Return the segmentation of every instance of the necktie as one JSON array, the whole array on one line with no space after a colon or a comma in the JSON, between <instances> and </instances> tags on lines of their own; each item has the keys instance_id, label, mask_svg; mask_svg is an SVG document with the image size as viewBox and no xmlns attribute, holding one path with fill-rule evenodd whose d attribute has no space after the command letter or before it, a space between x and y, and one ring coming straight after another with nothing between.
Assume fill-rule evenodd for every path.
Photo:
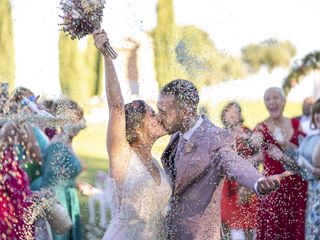
<instances>
[{"instance_id":1,"label":"necktie","mask_svg":"<svg viewBox=\"0 0 320 240\"><path fill-rule=\"evenodd\" d=\"M173 185L175 185L176 176L175 159L177 153L178 147L179 142L181 137L181 134L179 134L176 139L172 144L172 151L169 157L169 167L170 175L172 179Z\"/></svg>"}]
</instances>

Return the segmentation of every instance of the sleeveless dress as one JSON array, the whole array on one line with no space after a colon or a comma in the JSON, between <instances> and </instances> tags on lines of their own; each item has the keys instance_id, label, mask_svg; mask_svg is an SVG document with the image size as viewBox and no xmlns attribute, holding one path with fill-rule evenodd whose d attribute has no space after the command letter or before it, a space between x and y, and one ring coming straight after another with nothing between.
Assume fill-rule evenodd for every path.
<instances>
[{"instance_id":1,"label":"sleeveless dress","mask_svg":"<svg viewBox=\"0 0 320 240\"><path fill-rule=\"evenodd\" d=\"M160 172L161 180L160 185L157 185L147 169L137 155L132 150L131 153L126 177L122 191L118 191L113 180L109 181L112 185L112 190L108 196L112 195L111 212L112 215L110 224L102 240L140 240L161 239L165 239L162 224L166 213L167 207L171 193L171 188L166 174L155 160L156 163ZM117 200L120 199L121 203Z\"/></svg>"},{"instance_id":2,"label":"sleeveless dress","mask_svg":"<svg viewBox=\"0 0 320 240\"><path fill-rule=\"evenodd\" d=\"M257 208L257 240L264 240L269 239L280 240L287 239L304 240L305 228L305 218L307 182L302 179L300 175L292 175L282 180L278 190L266 196L259 199ZM268 176L284 172L285 170L281 163L271 158L267 152L269 144L273 144L281 148L279 144L269 131L265 123L261 123L256 127L256 131L262 132L264 140L262 146L262 150L265 158L264 167L265 175ZM291 142L298 145L299 136L304 134L298 130L299 126L299 122L293 119L291 122L294 132Z\"/></svg>"}]
</instances>

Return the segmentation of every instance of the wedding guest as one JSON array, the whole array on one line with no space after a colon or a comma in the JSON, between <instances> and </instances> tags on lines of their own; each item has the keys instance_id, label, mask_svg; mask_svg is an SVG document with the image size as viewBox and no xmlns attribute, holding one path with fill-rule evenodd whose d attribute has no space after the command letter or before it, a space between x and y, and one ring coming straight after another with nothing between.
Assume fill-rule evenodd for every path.
<instances>
[{"instance_id":1,"label":"wedding guest","mask_svg":"<svg viewBox=\"0 0 320 240\"><path fill-rule=\"evenodd\" d=\"M4 82L1 82L0 85L0 117L4 117L7 113L8 109L9 91L9 87L8 83Z\"/></svg>"},{"instance_id":2,"label":"wedding guest","mask_svg":"<svg viewBox=\"0 0 320 240\"><path fill-rule=\"evenodd\" d=\"M48 139L44 135L41 129L35 125L31 125L29 122L25 122L25 127L28 131L28 134L33 135L32 137L35 138L36 142L40 148L41 154L29 154L30 161L28 161L22 166L28 175L30 184L40 175L40 167L42 159L43 154L48 143ZM11 106L10 112L11 114L15 113L23 115L25 112L32 113L27 110L27 106L24 102L24 98L28 99L31 101L36 101L36 97L34 93L29 89L24 87L17 87L13 92L10 98ZM18 151L17 153L20 159L28 157L27 156L26 148L19 143L17 147Z\"/></svg>"},{"instance_id":3,"label":"wedding guest","mask_svg":"<svg viewBox=\"0 0 320 240\"><path fill-rule=\"evenodd\" d=\"M307 97L303 102L302 109L303 115L296 117L300 122L300 124L304 133L307 135L316 134L314 133L319 133L318 129L313 129L311 126L311 110L313 105L316 101L317 100L313 97Z\"/></svg>"},{"instance_id":4,"label":"wedding guest","mask_svg":"<svg viewBox=\"0 0 320 240\"><path fill-rule=\"evenodd\" d=\"M257 240L274 239L290 239L303 240L305 231L305 220L304 215L306 207L306 198L307 182L303 180L299 175L292 175L284 180L278 190L265 197L259 199L257 213ZM284 151L287 147L297 148L299 144L299 136L305 136L299 126L299 121L296 119L290 119L283 116L283 113L286 102L285 96L283 92L280 88L273 87L266 90L264 96L264 102L270 116L265 120L257 125L253 134L251 144L257 147L261 146L261 149L264 155L264 170L266 176L280 173L284 171L285 159L278 159L273 156L274 149Z\"/></svg>"},{"instance_id":5,"label":"wedding guest","mask_svg":"<svg viewBox=\"0 0 320 240\"><path fill-rule=\"evenodd\" d=\"M8 122L2 127L0 132L1 144L0 148L1 152L0 165L0 228L0 239L8 239L29 240L34 239L34 222L29 222L25 217L32 202L29 199L33 197L29 187L29 180L28 176L21 166L26 162L31 159L28 155L25 158L18 154L19 151L18 146L25 146L27 154L40 154L40 150L37 145L35 139L32 134L28 134L28 128L23 124L19 126L12 122Z\"/></svg>"},{"instance_id":6,"label":"wedding guest","mask_svg":"<svg viewBox=\"0 0 320 240\"><path fill-rule=\"evenodd\" d=\"M56 101L56 111L54 115L66 117L70 120L70 124L65 124L62 128L61 133L55 136L47 148L43 159L43 163L41 167L41 176L36 181L34 185L34 189L50 188L55 190L60 202L68 212L72 221L72 228L66 234L57 234L53 231L53 240L79 240L83 239L80 215L80 210L76 187L76 179L80 173L82 168L80 161L74 152L72 144L74 139L85 126L83 112L82 108L74 101L66 99Z\"/></svg>"},{"instance_id":7,"label":"wedding guest","mask_svg":"<svg viewBox=\"0 0 320 240\"><path fill-rule=\"evenodd\" d=\"M46 110L50 113L54 115L56 104L54 100L46 100L41 103ZM57 129L54 127L48 127L44 129L44 131L48 138L51 139L56 135L57 135Z\"/></svg>"},{"instance_id":8,"label":"wedding guest","mask_svg":"<svg viewBox=\"0 0 320 240\"><path fill-rule=\"evenodd\" d=\"M222 222L228 238L233 239L253 239L253 235L256 223L256 202L257 200L255 194L251 192L239 184L232 178L230 179L226 179L222 192L221 205L221 214ZM248 144L252 131L248 128L244 126L243 122L242 110L239 104L235 102L229 102L223 109L221 116L221 120L225 128L232 134L234 142L235 149L238 154L245 159L252 157L254 153Z\"/></svg>"},{"instance_id":9,"label":"wedding guest","mask_svg":"<svg viewBox=\"0 0 320 240\"><path fill-rule=\"evenodd\" d=\"M319 238L320 234L320 130L320 99L314 103L312 108L311 121L311 128L314 130L318 130L317 134L310 135L302 142L300 147L299 152L302 156L312 167L308 172L312 174L303 174L307 172L302 171L302 175L308 182L308 198L307 203L306 218L306 226L305 239L311 239L313 240Z\"/></svg>"}]
</instances>

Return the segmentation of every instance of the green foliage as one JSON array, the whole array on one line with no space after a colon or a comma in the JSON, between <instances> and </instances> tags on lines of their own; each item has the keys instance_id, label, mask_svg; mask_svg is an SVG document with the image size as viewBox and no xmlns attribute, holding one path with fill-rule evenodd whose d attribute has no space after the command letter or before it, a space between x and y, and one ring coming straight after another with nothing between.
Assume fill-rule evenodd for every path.
<instances>
[{"instance_id":1,"label":"green foliage","mask_svg":"<svg viewBox=\"0 0 320 240\"><path fill-rule=\"evenodd\" d=\"M151 34L154 40L155 67L156 73L156 77L160 87L164 86L167 82L171 81L174 77L175 67L175 55L173 46L174 34L174 25L173 0L158 0L157 11L158 24Z\"/></svg>"},{"instance_id":2,"label":"green foliage","mask_svg":"<svg viewBox=\"0 0 320 240\"><path fill-rule=\"evenodd\" d=\"M158 0L157 13L158 19L158 23L156 27L151 33L154 41L155 63L156 76L160 87L172 80L176 78L185 78L192 81L200 88L205 85L210 85L225 80L238 78L242 78L246 76L246 70L245 66L240 59L235 58L216 49L213 42L205 31L193 26L182 26L184 27L175 26L174 21L173 4L172 0Z\"/></svg>"},{"instance_id":3,"label":"green foliage","mask_svg":"<svg viewBox=\"0 0 320 240\"><path fill-rule=\"evenodd\" d=\"M257 44L253 43L248 45L242 49L242 59L247 65L251 73L257 73L263 65L267 67L270 72L277 67L288 67L292 58L296 55L296 50L292 43L288 41L281 42L275 39L270 39L261 42Z\"/></svg>"},{"instance_id":4,"label":"green foliage","mask_svg":"<svg viewBox=\"0 0 320 240\"><path fill-rule=\"evenodd\" d=\"M210 80L214 72L214 64L212 60L215 56L216 51L215 47L209 38L207 33L195 27L191 26L184 27L177 27L177 31L178 35L176 42L175 50L176 54L176 60L178 64L182 67L186 74L186 78L192 80L199 87L201 87L202 83L208 83Z\"/></svg>"},{"instance_id":5,"label":"green foliage","mask_svg":"<svg viewBox=\"0 0 320 240\"><path fill-rule=\"evenodd\" d=\"M242 58L238 58L230 56L225 56L225 61L223 67L222 65L222 69L225 74L228 78L235 79L242 79L246 77L247 73L245 65L241 59Z\"/></svg>"},{"instance_id":6,"label":"green foliage","mask_svg":"<svg viewBox=\"0 0 320 240\"><path fill-rule=\"evenodd\" d=\"M103 63L101 54L99 52L94 45L94 41L92 36L89 36L87 42L87 47L84 53L84 55L85 65L82 67L86 70L87 76L87 80L89 85L90 93L90 97L101 94L102 90L103 68Z\"/></svg>"},{"instance_id":7,"label":"green foliage","mask_svg":"<svg viewBox=\"0 0 320 240\"><path fill-rule=\"evenodd\" d=\"M88 95L88 92L84 92L85 85L82 88L81 73L82 73L81 68L81 54L78 47L78 40L72 40L61 31L59 42L59 59L60 69L59 67L60 72L59 73L61 89L63 94L75 100L80 100Z\"/></svg>"},{"instance_id":8,"label":"green foliage","mask_svg":"<svg viewBox=\"0 0 320 240\"><path fill-rule=\"evenodd\" d=\"M15 72L14 47L13 34L13 26L11 10L11 5L9 0L1 0L0 3L0 82L8 82L11 91L14 88Z\"/></svg>"},{"instance_id":9,"label":"green foliage","mask_svg":"<svg viewBox=\"0 0 320 240\"><path fill-rule=\"evenodd\" d=\"M283 86L282 86L286 94L290 91L290 89L296 85L301 79L312 71L315 70L320 70L320 51L316 51L306 55L304 58L296 62L290 71L290 72L284 81Z\"/></svg>"},{"instance_id":10,"label":"green foliage","mask_svg":"<svg viewBox=\"0 0 320 240\"><path fill-rule=\"evenodd\" d=\"M208 33L194 26L185 26L181 27L177 27L177 37L175 45L176 59L180 66L185 72L186 78L193 80L196 85L200 88L205 85L211 85L224 80L242 78L246 76L246 69L242 61L218 50L215 46L213 42L209 37Z\"/></svg>"},{"instance_id":11,"label":"green foliage","mask_svg":"<svg viewBox=\"0 0 320 240\"><path fill-rule=\"evenodd\" d=\"M91 36L88 38L88 42L86 50L82 54L79 50L78 45L78 40L72 40L61 31L59 45L60 81L61 88L63 94L69 97L74 100L83 102L93 96L101 94L102 88L103 65L102 61L101 56L93 44L93 40Z\"/></svg>"}]
</instances>

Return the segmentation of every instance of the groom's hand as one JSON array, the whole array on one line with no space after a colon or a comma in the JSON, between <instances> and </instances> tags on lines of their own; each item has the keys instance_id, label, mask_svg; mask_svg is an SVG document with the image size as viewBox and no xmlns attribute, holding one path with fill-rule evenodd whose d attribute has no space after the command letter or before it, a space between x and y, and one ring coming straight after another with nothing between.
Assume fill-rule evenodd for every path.
<instances>
[{"instance_id":1,"label":"groom's hand","mask_svg":"<svg viewBox=\"0 0 320 240\"><path fill-rule=\"evenodd\" d=\"M257 185L257 190L261 195L265 195L270 193L278 188L279 188L281 180L291 175L291 172L287 171L286 171L281 174L279 174L273 175L267 178L264 178L260 180L258 180Z\"/></svg>"}]
</instances>

